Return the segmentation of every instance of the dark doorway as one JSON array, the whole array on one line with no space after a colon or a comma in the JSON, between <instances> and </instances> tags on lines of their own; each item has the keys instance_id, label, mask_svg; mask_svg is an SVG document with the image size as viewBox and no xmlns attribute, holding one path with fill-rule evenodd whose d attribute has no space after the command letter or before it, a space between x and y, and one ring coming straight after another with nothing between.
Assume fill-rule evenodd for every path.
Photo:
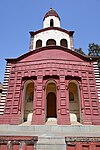
<instances>
[{"instance_id":1,"label":"dark doorway","mask_svg":"<svg viewBox=\"0 0 100 150\"><path fill-rule=\"evenodd\" d=\"M49 92L47 96L47 118L51 118L49 117L54 118L58 117L57 116L56 111L56 97L55 93L51 92Z\"/></svg>"}]
</instances>

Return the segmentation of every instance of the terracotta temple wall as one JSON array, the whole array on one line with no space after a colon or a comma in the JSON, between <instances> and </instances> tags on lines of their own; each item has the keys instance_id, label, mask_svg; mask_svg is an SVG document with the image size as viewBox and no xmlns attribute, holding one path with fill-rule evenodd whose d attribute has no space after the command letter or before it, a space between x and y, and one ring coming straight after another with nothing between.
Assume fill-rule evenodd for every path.
<instances>
[{"instance_id":1,"label":"terracotta temple wall","mask_svg":"<svg viewBox=\"0 0 100 150\"><path fill-rule=\"evenodd\" d=\"M96 84L94 76L93 64L89 62L85 61L79 61L75 60L71 61L63 60L55 60L49 59L47 60L41 60L36 61L30 60L16 63L12 63L11 68L9 81L5 106L4 113L0 118L0 124L20 124L21 120L22 98L23 89L25 81L30 79L33 80L35 88L34 93L35 94L34 105L33 117L32 124L45 124L45 90L46 82L51 79L54 79L57 83L57 116L58 124L70 124L69 114L69 110L68 89L68 85L70 80L75 80L77 81L79 85L80 95L81 105L82 123L85 124L100 124L100 118L99 120L100 113L98 107L99 104L97 94Z\"/></svg>"}]
</instances>

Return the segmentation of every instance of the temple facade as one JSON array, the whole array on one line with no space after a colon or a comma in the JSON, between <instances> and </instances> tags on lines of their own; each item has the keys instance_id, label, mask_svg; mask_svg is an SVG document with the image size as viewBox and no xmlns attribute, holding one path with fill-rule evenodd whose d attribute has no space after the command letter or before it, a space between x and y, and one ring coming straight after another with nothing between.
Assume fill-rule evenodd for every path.
<instances>
[{"instance_id":1,"label":"temple facade","mask_svg":"<svg viewBox=\"0 0 100 150\"><path fill-rule=\"evenodd\" d=\"M7 63L4 81L4 87L0 103L0 124L12 124L18 125L28 121L30 121L32 125L44 125L51 119L56 120L56 124L61 125L70 125L75 121L80 124L87 125L100 125L100 113L99 104L100 106L99 97L99 86L96 81L99 82L98 75L94 72L98 71L97 58L92 57L84 55L74 51L74 47L73 38L74 31L69 31L60 27L60 18L56 11L50 9L45 15L43 21L43 28L35 32L30 32L30 42L29 51L18 58L6 59Z\"/></svg>"},{"instance_id":2,"label":"temple facade","mask_svg":"<svg viewBox=\"0 0 100 150\"><path fill-rule=\"evenodd\" d=\"M34 32L30 32L30 43L28 52L22 55L17 58L10 58L6 59L7 62L5 71L3 87L0 83L0 150L58 150L100 150L100 70L99 57L94 57L80 54L74 50L74 36L74 31L69 31L60 27L60 18L56 11L51 8L45 15L43 19L43 29Z\"/></svg>"}]
</instances>

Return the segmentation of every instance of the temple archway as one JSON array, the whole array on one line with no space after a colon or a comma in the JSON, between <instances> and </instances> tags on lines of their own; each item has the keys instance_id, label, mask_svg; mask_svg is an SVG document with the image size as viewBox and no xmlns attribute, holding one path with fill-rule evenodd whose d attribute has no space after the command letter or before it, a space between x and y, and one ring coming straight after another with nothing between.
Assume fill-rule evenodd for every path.
<instances>
[{"instance_id":1,"label":"temple archway","mask_svg":"<svg viewBox=\"0 0 100 150\"><path fill-rule=\"evenodd\" d=\"M56 118L57 117L56 110L56 97L55 93L51 92L49 92L47 96L47 118L52 118L52 117Z\"/></svg>"},{"instance_id":2,"label":"temple archway","mask_svg":"<svg viewBox=\"0 0 100 150\"><path fill-rule=\"evenodd\" d=\"M72 80L69 84L69 103L70 117L73 117L71 116L75 117L76 115L76 121L80 122L80 117L81 119L80 115L81 117L80 113L81 115L80 111L81 113L80 109L81 111L80 106L80 95L79 86L77 82L77 81Z\"/></svg>"},{"instance_id":3,"label":"temple archway","mask_svg":"<svg viewBox=\"0 0 100 150\"><path fill-rule=\"evenodd\" d=\"M47 107L46 110L47 108L46 118L57 118L57 109L56 96L56 85L53 81L49 81L47 84L46 89L46 95Z\"/></svg>"},{"instance_id":4,"label":"temple archway","mask_svg":"<svg viewBox=\"0 0 100 150\"><path fill-rule=\"evenodd\" d=\"M34 96L34 83L30 80L29 80L25 82L24 86L23 101L23 110L22 108L23 111L22 116L23 122L27 121L29 113L30 114L32 114L33 110L33 106Z\"/></svg>"}]
</instances>

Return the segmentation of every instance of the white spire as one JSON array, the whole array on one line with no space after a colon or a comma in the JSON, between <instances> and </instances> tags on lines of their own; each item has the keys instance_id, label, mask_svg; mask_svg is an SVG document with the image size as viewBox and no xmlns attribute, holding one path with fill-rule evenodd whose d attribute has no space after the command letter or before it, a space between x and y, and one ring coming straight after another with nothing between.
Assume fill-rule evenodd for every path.
<instances>
[{"instance_id":1,"label":"white spire","mask_svg":"<svg viewBox=\"0 0 100 150\"><path fill-rule=\"evenodd\" d=\"M50 9L45 15L43 21L43 28L52 27L60 27L60 18L56 11L51 8Z\"/></svg>"}]
</instances>

